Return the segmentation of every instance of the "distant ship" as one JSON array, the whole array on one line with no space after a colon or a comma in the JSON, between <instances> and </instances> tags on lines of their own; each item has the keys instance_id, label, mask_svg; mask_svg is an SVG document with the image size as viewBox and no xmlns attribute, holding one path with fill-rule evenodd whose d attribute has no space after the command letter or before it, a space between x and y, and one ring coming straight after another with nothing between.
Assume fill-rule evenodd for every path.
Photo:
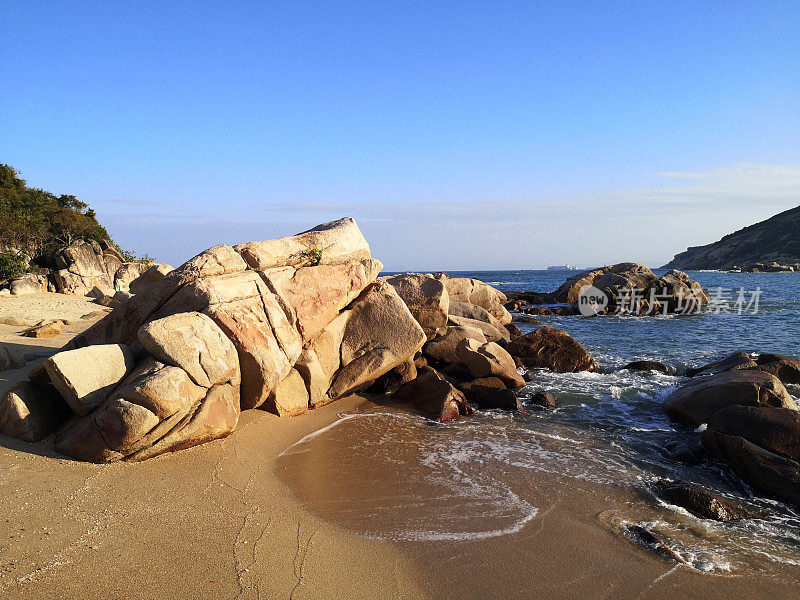
<instances>
[{"instance_id":1,"label":"distant ship","mask_svg":"<svg viewBox=\"0 0 800 600\"><path fill-rule=\"evenodd\" d=\"M551 271L567 271L576 270L576 267L571 265L557 265L553 266L548 266L546 270Z\"/></svg>"}]
</instances>

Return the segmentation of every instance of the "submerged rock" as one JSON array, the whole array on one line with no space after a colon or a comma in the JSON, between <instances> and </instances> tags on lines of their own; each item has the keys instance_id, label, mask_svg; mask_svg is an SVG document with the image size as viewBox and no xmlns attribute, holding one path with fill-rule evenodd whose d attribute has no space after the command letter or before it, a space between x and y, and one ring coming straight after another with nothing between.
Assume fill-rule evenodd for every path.
<instances>
[{"instance_id":1,"label":"submerged rock","mask_svg":"<svg viewBox=\"0 0 800 600\"><path fill-rule=\"evenodd\" d=\"M749 355L742 352L738 352L728 356L723 359L694 368L686 368L686 377L694 377L702 375L711 375L723 372L750 368L758 365Z\"/></svg>"},{"instance_id":2,"label":"submerged rock","mask_svg":"<svg viewBox=\"0 0 800 600\"><path fill-rule=\"evenodd\" d=\"M678 482L661 486L658 491L659 495L666 501L671 504L682 507L694 515L702 518L725 522L749 518L753 516L749 511L729 501L722 496L698 485L686 482Z\"/></svg>"},{"instance_id":3,"label":"submerged rock","mask_svg":"<svg viewBox=\"0 0 800 600\"><path fill-rule=\"evenodd\" d=\"M552 393L545 391L538 391L529 399L529 404L542 407L555 407L557 404L556 399Z\"/></svg>"},{"instance_id":4,"label":"submerged rock","mask_svg":"<svg viewBox=\"0 0 800 600\"><path fill-rule=\"evenodd\" d=\"M620 369L622 370L645 371L653 371L668 375L670 370L668 366L657 361L643 360L641 361L634 361L627 364Z\"/></svg>"},{"instance_id":5,"label":"submerged rock","mask_svg":"<svg viewBox=\"0 0 800 600\"><path fill-rule=\"evenodd\" d=\"M642 526L634 524L625 526L625 531L633 540L657 555L687 565L692 566L674 546L674 542L662 534Z\"/></svg>"}]
</instances>

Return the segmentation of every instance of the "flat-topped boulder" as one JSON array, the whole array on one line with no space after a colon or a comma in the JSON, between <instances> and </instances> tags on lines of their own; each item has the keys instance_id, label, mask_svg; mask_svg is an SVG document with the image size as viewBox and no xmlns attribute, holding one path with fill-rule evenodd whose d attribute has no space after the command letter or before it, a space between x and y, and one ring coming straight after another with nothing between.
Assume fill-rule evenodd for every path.
<instances>
[{"instance_id":1,"label":"flat-topped boulder","mask_svg":"<svg viewBox=\"0 0 800 600\"><path fill-rule=\"evenodd\" d=\"M323 264L339 264L349 262L355 262L371 258L370 247L356 224L354 219L348 217L321 225L294 236L255 242L249 242L236 246L236 251L242 255L252 269L259 270L287 266L311 266Z\"/></svg>"},{"instance_id":2,"label":"flat-topped boulder","mask_svg":"<svg viewBox=\"0 0 800 600\"><path fill-rule=\"evenodd\" d=\"M108 394L134 367L134 359L129 347L119 344L105 344L57 353L43 362L42 367L49 380L76 415L85 415L102 402Z\"/></svg>"}]
</instances>

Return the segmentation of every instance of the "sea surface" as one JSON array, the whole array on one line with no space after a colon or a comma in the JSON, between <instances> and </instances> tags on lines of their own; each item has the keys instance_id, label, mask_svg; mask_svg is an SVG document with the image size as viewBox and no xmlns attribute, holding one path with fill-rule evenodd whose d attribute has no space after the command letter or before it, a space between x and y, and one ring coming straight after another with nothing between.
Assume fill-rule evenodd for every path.
<instances>
[{"instance_id":1,"label":"sea surface","mask_svg":"<svg viewBox=\"0 0 800 600\"><path fill-rule=\"evenodd\" d=\"M693 271L688 274L721 298L719 313L690 316L621 317L536 316L541 322L567 331L587 349L601 367L597 373L558 374L538 370L521 394L524 399L543 389L556 395L558 408L547 410L530 407L527 416L499 411L478 411L472 419L441 425L391 409L342 414L340 420L287 449L286 456L307 452L326 437L351 446L336 460L344 497L349 486L361 486L340 514L342 523L365 537L410 541L471 540L512 534L521 530L542 511L541 490L534 492L537 473L565 481L563 489L580 486L607 494L610 510L597 518L623 535L628 525L642 524L669 538L688 563L698 570L723 573L752 569L800 569L800 510L755 494L723 465L709 458L690 465L674 457L680 447L699 448L699 434L670 421L661 406L671 390L686 379L680 375L686 366L702 364L736 351L777 353L800 356L800 273L751 274ZM684 510L661 501L656 490L660 481L693 481L714 489L766 517L726 524L695 518ZM495 271L454 273L450 276L475 277L502 290L554 291L571 273L550 271ZM392 498L370 498L370 486L356 480L364 462L373 462L374 482L393 476ZM618 371L627 361L653 359L673 367L673 374L665 375ZM747 302L756 294L759 306L739 313L734 304L741 289ZM793 396L800 399L800 386L788 386ZM524 332L537 326L517 323ZM398 473L414 473L413 477L397 477Z\"/></svg>"}]
</instances>

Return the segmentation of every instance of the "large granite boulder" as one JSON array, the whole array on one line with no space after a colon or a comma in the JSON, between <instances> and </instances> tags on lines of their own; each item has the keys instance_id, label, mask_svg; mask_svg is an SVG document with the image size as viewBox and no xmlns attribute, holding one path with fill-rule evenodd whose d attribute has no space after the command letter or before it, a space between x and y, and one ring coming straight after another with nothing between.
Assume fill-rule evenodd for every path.
<instances>
[{"instance_id":1,"label":"large granite boulder","mask_svg":"<svg viewBox=\"0 0 800 600\"><path fill-rule=\"evenodd\" d=\"M9 285L10 294L16 296L47 292L48 290L48 281L46 277L39 273L28 273L12 280Z\"/></svg>"},{"instance_id":2,"label":"large granite boulder","mask_svg":"<svg viewBox=\"0 0 800 600\"><path fill-rule=\"evenodd\" d=\"M347 309L348 314L341 345L341 366L334 379L328 393L331 398L335 399L365 388L376 379L414 356L422 347L426 339L424 331L414 318L406 305L391 285L384 282L375 282L366 288L362 294Z\"/></svg>"},{"instance_id":3,"label":"large granite boulder","mask_svg":"<svg viewBox=\"0 0 800 600\"><path fill-rule=\"evenodd\" d=\"M546 368L556 372L594 371L598 368L595 361L581 345L564 331L553 327L545 326L539 328L532 332L515 339L506 346L506 350L511 356L519 359L525 367Z\"/></svg>"},{"instance_id":4,"label":"large granite boulder","mask_svg":"<svg viewBox=\"0 0 800 600\"><path fill-rule=\"evenodd\" d=\"M728 464L742 479L755 488L787 502L800 503L800 462L770 451L739 436L726 434L713 429L708 429L701 434L702 444L720 460Z\"/></svg>"},{"instance_id":5,"label":"large granite boulder","mask_svg":"<svg viewBox=\"0 0 800 600\"><path fill-rule=\"evenodd\" d=\"M797 411L798 407L779 379L770 374L752 370L740 370L723 372L710 376L693 379L671 393L664 403L664 409L672 418L695 427L708 422L717 411L731 405L780 407Z\"/></svg>"},{"instance_id":6,"label":"large granite boulder","mask_svg":"<svg viewBox=\"0 0 800 600\"><path fill-rule=\"evenodd\" d=\"M132 294L139 294L143 292L153 283L162 278L174 269L169 264L136 263L132 263L136 265L143 264L150 265L147 269L143 271L135 278L127 283L127 290ZM117 271L116 280L120 280L120 271ZM126 289L120 286L118 289Z\"/></svg>"},{"instance_id":7,"label":"large granite boulder","mask_svg":"<svg viewBox=\"0 0 800 600\"><path fill-rule=\"evenodd\" d=\"M0 433L29 442L36 442L54 432L68 416L70 410L52 386L33 383L28 381L24 381L15 385L6 392L0 401Z\"/></svg>"},{"instance_id":8,"label":"large granite boulder","mask_svg":"<svg viewBox=\"0 0 800 600\"><path fill-rule=\"evenodd\" d=\"M134 367L134 358L129 347L119 344L104 344L57 353L45 360L41 367L31 372L34 377L43 370L45 375L76 415L85 415L102 402L111 391Z\"/></svg>"},{"instance_id":9,"label":"large granite boulder","mask_svg":"<svg viewBox=\"0 0 800 600\"><path fill-rule=\"evenodd\" d=\"M425 367L419 371L417 378L403 385L391 398L407 404L425 417L441 422L446 422L456 420L463 416L470 416L473 411L462 392L455 387L440 373L429 367Z\"/></svg>"},{"instance_id":10,"label":"large granite boulder","mask_svg":"<svg viewBox=\"0 0 800 600\"><path fill-rule=\"evenodd\" d=\"M461 302L479 306L485 309L497 319L503 325L510 323L512 319L511 315L504 306L507 301L506 295L493 287L478 279L460 278L452 278L444 273L438 273L433 276L441 281L447 289L451 302Z\"/></svg>"},{"instance_id":11,"label":"large granite boulder","mask_svg":"<svg viewBox=\"0 0 800 600\"><path fill-rule=\"evenodd\" d=\"M239 406L238 387L227 382L208 388L195 384L183 369L148 359L133 372L108 399L90 414L72 419L58 432L54 444L58 451L78 459L94 462L136 461L201 444L229 435L237 424L240 410Z\"/></svg>"},{"instance_id":12,"label":"large granite boulder","mask_svg":"<svg viewBox=\"0 0 800 600\"><path fill-rule=\"evenodd\" d=\"M95 288L108 295L114 295L114 282L117 271L122 267L123 261L119 253L108 244L101 244L93 240L75 242L69 246L54 253L53 258L55 265L53 276L57 290L62 293L85 295Z\"/></svg>"},{"instance_id":13,"label":"large granite boulder","mask_svg":"<svg viewBox=\"0 0 800 600\"><path fill-rule=\"evenodd\" d=\"M769 451L800 462L800 412L790 409L765 406L753 406L731 405L716 412L708 422L706 429L726 435L740 437Z\"/></svg>"},{"instance_id":14,"label":"large granite boulder","mask_svg":"<svg viewBox=\"0 0 800 600\"><path fill-rule=\"evenodd\" d=\"M341 358L341 348L346 326L350 315L349 310L341 313L304 347L294 367L299 372L306 384L308 391L310 408L316 408L324 405L332 401L328 393L335 375L342 363Z\"/></svg>"},{"instance_id":15,"label":"large granite boulder","mask_svg":"<svg viewBox=\"0 0 800 600\"><path fill-rule=\"evenodd\" d=\"M457 347L458 357L468 367L474 378L497 377L509 388L519 388L525 385L524 379L517 373L514 361L510 354L496 343L492 342L482 344L472 339L465 339Z\"/></svg>"},{"instance_id":16,"label":"large granite boulder","mask_svg":"<svg viewBox=\"0 0 800 600\"><path fill-rule=\"evenodd\" d=\"M158 313L185 310L201 311L215 323L231 341L238 352L242 380L240 398L242 408L247 409L262 406L280 381L284 379L301 353L303 341L279 297L272 293L258 272L243 271L203 278L183 287Z\"/></svg>"},{"instance_id":17,"label":"large granite boulder","mask_svg":"<svg viewBox=\"0 0 800 600\"><path fill-rule=\"evenodd\" d=\"M415 273L406 273L384 278L382 279L393 286L398 294L406 304L414 317L422 327L426 337L429 341L446 331L449 311L451 304L448 292L441 280L436 279L432 276Z\"/></svg>"},{"instance_id":18,"label":"large granite boulder","mask_svg":"<svg viewBox=\"0 0 800 600\"><path fill-rule=\"evenodd\" d=\"M196 312L176 314L152 321L141 327L138 333L139 341L152 356L165 364L179 367L185 371L195 384L208 388L214 385L228 382L235 386L240 384L240 374L238 356L234 345L221 329L206 315ZM100 346L93 346L84 350L91 350ZM84 349L71 352L83 352Z\"/></svg>"},{"instance_id":19,"label":"large granite boulder","mask_svg":"<svg viewBox=\"0 0 800 600\"><path fill-rule=\"evenodd\" d=\"M305 412L309 409L309 390L302 376L296 369L292 368L289 373L275 388L272 392L269 399L270 409L281 417L286 416L293 416L301 414Z\"/></svg>"},{"instance_id":20,"label":"large granite boulder","mask_svg":"<svg viewBox=\"0 0 800 600\"><path fill-rule=\"evenodd\" d=\"M364 259L357 262L349 262L296 268L286 267L266 270L261 273L270 288L282 301L283 305L290 313L290 320L297 328L303 340L307 341L318 333L346 306L357 297L368 284L374 281L382 266L381 262L371 259Z\"/></svg>"},{"instance_id":21,"label":"large granite boulder","mask_svg":"<svg viewBox=\"0 0 800 600\"><path fill-rule=\"evenodd\" d=\"M459 362L458 349L459 344L464 340L471 339L483 344L487 342L487 338L480 329L467 326L448 326L444 335L427 342L423 348L423 353L428 357L447 364L453 364Z\"/></svg>"}]
</instances>

